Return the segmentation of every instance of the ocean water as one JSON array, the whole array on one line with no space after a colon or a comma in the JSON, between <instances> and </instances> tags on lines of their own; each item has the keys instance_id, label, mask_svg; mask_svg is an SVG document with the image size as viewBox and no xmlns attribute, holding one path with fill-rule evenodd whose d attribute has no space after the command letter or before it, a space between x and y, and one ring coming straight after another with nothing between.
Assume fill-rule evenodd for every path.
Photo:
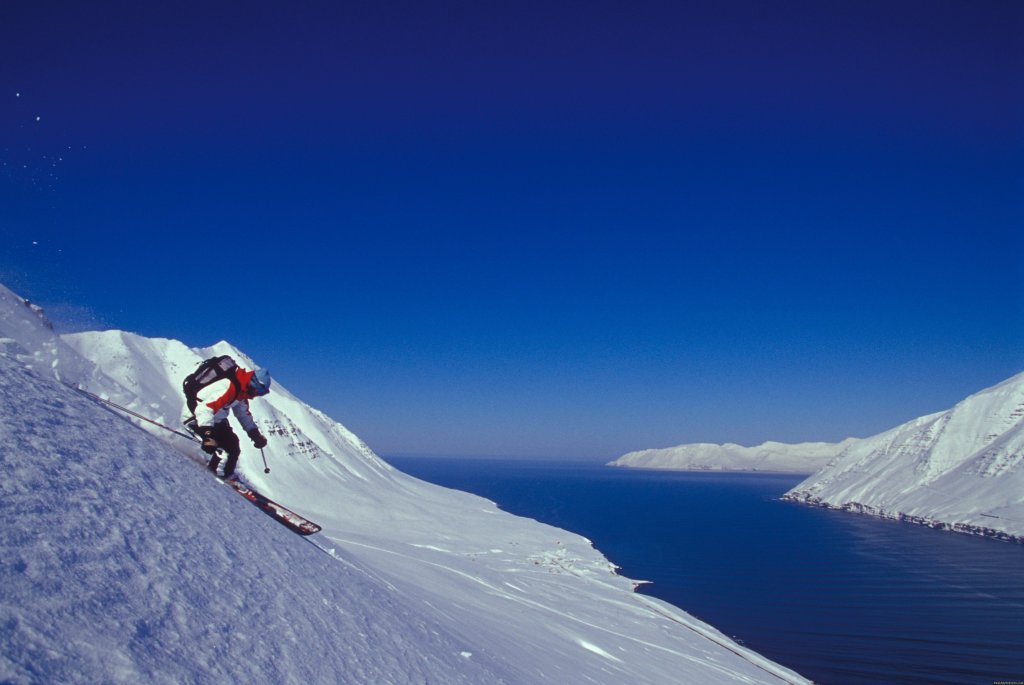
<instances>
[{"instance_id":1,"label":"ocean water","mask_svg":"<svg viewBox=\"0 0 1024 685\"><path fill-rule=\"evenodd\" d=\"M629 578L651 581L640 590L674 604L761 653L824 685L970 684L1024 683L1024 546L779 501L779 497L802 478L785 475L721 474L631 470L568 462L508 461L425 458L390 458L393 465L418 478L488 497L505 510L584 534Z\"/></svg>"}]
</instances>

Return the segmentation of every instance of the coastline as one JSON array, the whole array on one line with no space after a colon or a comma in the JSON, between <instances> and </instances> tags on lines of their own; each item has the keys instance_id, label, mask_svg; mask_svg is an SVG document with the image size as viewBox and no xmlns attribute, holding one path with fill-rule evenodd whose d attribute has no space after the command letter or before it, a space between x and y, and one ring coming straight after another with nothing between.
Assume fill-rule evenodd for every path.
<instances>
[{"instance_id":1,"label":"coastline","mask_svg":"<svg viewBox=\"0 0 1024 685\"><path fill-rule=\"evenodd\" d=\"M914 515L898 511L892 511L858 502L848 502L841 504L830 503L805 492L794 491L784 494L780 500L827 509L847 512L877 518L914 524L928 527L937 530L983 537L1018 544L1024 544L1024 535L1018 535L1001 529L962 522L945 521L925 516ZM981 514L996 519L1000 517L988 514Z\"/></svg>"}]
</instances>

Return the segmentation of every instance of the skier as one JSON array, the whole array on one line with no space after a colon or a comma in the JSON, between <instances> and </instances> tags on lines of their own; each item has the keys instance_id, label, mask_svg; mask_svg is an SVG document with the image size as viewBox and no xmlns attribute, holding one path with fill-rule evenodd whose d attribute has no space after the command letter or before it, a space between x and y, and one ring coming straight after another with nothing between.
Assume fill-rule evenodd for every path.
<instances>
[{"instance_id":1,"label":"skier","mask_svg":"<svg viewBox=\"0 0 1024 685\"><path fill-rule=\"evenodd\" d=\"M219 448L227 454L223 470L223 478L227 479L233 476L241 450L239 439L230 426L228 419L228 409L232 411L256 449L266 447L267 441L258 428L249 409L249 399L268 394L271 382L269 373L264 369L247 370L235 364L231 357L219 357L203 362L197 371L186 379L184 386L188 409L193 413L184 423L202 439L202 450L211 455L208 468L216 473L221 460L216 453Z\"/></svg>"}]
</instances>

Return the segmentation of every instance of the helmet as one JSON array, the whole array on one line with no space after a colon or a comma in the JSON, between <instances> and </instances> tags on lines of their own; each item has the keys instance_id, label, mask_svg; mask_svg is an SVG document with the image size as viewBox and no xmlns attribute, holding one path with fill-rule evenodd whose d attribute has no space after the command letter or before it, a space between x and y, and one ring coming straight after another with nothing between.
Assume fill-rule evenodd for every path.
<instances>
[{"instance_id":1,"label":"helmet","mask_svg":"<svg viewBox=\"0 0 1024 685\"><path fill-rule=\"evenodd\" d=\"M251 397L256 397L265 395L269 392L271 384L271 378L269 372L265 369L255 369L248 385L247 392Z\"/></svg>"}]
</instances>

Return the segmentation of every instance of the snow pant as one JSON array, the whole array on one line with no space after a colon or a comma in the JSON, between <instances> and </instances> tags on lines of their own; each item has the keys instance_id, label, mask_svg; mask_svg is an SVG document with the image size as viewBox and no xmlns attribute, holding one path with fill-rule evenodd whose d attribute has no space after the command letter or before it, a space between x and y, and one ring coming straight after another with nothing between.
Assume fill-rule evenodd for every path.
<instances>
[{"instance_id":1,"label":"snow pant","mask_svg":"<svg viewBox=\"0 0 1024 685\"><path fill-rule=\"evenodd\" d=\"M228 421L224 420L213 425L212 436L219 446L226 454L224 473L225 478L234 473L241 450L239 439L232 429ZM215 455L211 458L208 468L215 472L220 462L219 456Z\"/></svg>"}]
</instances>

